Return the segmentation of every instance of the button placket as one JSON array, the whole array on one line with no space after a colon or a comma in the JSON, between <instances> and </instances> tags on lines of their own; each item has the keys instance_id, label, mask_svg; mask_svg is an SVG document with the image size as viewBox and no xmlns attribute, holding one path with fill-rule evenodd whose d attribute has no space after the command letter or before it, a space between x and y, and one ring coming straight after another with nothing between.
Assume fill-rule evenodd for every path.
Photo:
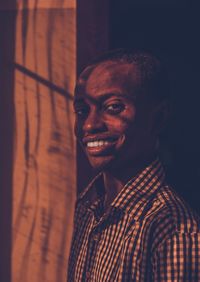
<instances>
[{"instance_id":1,"label":"button placket","mask_svg":"<svg viewBox=\"0 0 200 282\"><path fill-rule=\"evenodd\" d=\"M95 260L95 258L98 246L98 243L100 239L100 233L97 233L96 229L94 228L91 232L89 236L88 244L88 248L86 260L85 271L85 278L87 282L91 281L92 277L92 271Z\"/></svg>"},{"instance_id":2,"label":"button placket","mask_svg":"<svg viewBox=\"0 0 200 282\"><path fill-rule=\"evenodd\" d=\"M100 234L96 233L98 234L93 235L93 240L96 242L98 242L100 238Z\"/></svg>"}]
</instances>

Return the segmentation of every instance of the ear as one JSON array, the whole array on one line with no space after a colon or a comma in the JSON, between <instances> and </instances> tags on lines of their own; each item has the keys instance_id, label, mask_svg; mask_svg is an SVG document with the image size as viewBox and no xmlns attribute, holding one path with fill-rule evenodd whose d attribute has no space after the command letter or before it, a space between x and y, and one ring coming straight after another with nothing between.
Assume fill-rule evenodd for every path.
<instances>
[{"instance_id":1,"label":"ear","mask_svg":"<svg viewBox=\"0 0 200 282\"><path fill-rule=\"evenodd\" d=\"M165 101L162 101L154 107L152 114L152 134L153 132L156 136L157 135L163 131L167 124L169 120L171 113L171 108L169 102Z\"/></svg>"}]
</instances>

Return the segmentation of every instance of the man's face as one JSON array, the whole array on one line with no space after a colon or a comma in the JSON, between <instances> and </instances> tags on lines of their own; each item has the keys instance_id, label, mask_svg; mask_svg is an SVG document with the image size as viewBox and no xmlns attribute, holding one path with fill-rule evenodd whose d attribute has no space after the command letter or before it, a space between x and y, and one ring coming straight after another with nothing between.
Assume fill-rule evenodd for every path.
<instances>
[{"instance_id":1,"label":"man's face","mask_svg":"<svg viewBox=\"0 0 200 282\"><path fill-rule=\"evenodd\" d=\"M131 165L149 151L154 140L151 134L151 106L147 104L146 95L139 93L138 98L136 93L140 83L140 73L134 65L123 63L108 61L99 64L88 71L88 68L82 73L76 86L74 106L76 115L75 128L75 133L77 138L84 150L92 167L99 170L103 170L115 167L119 169L123 169L124 164L131 163Z\"/></svg>"}]
</instances>

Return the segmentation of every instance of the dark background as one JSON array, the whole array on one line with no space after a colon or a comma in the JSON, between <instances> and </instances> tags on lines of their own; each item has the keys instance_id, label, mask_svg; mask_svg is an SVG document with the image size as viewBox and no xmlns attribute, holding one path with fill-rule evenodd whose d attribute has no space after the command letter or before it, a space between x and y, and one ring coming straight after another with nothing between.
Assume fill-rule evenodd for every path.
<instances>
[{"instance_id":1,"label":"dark background","mask_svg":"<svg viewBox=\"0 0 200 282\"><path fill-rule=\"evenodd\" d=\"M200 132L199 128L200 114L200 89L199 85L200 79L200 51L199 36L200 19L198 9L189 9L184 2L172 1L165 2L161 1L149 1L150 5L144 1L126 1L110 0L109 39L110 49L123 47L130 48L142 49L153 52L162 58L165 62L170 72L172 89L173 114L167 130L163 135L161 141L162 154L167 168L167 174L168 180L173 186L190 204L195 209L200 213L200 207L199 203L200 191L199 179L200 175L200 150L199 146L200 142Z\"/></svg>"}]
</instances>

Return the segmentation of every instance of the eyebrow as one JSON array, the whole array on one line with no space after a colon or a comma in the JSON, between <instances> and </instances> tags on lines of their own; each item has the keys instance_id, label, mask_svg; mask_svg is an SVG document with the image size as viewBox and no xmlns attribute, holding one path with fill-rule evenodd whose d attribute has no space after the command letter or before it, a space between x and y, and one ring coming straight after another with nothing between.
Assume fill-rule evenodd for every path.
<instances>
[{"instance_id":1,"label":"eyebrow","mask_svg":"<svg viewBox=\"0 0 200 282\"><path fill-rule=\"evenodd\" d=\"M111 92L107 92L109 93L105 93L97 97L96 98L96 99L93 98L88 95L84 95L84 97L75 97L74 100L74 104L75 104L79 103L84 102L85 98L92 101L94 103L103 102L108 99L114 96L122 98L126 98L130 100L132 99L130 98L135 98L133 94L133 97L130 97L132 96L124 93Z\"/></svg>"}]
</instances>

